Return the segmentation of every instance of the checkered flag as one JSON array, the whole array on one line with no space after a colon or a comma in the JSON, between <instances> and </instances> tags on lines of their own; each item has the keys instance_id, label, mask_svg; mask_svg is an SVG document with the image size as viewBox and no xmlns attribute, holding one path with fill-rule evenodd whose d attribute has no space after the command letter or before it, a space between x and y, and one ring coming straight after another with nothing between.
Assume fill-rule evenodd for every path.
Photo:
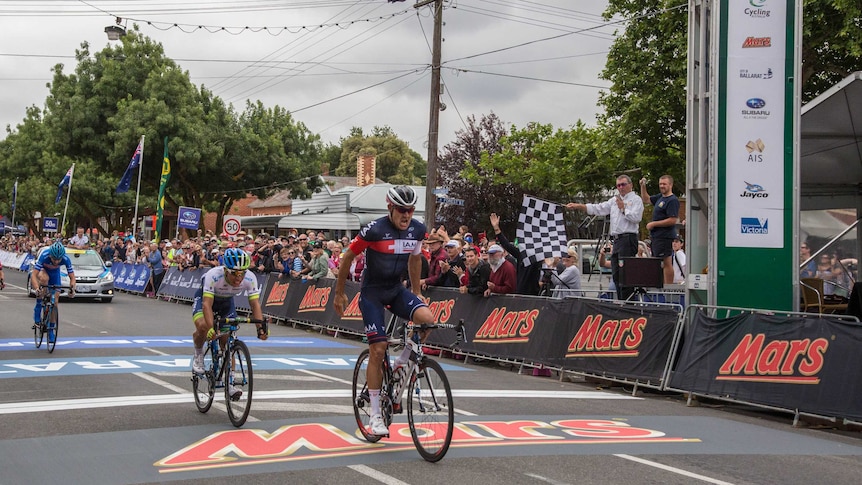
<instances>
[{"instance_id":1,"label":"checkered flag","mask_svg":"<svg viewBox=\"0 0 862 485\"><path fill-rule=\"evenodd\" d=\"M566 250L566 235L564 221L563 209L560 205L524 195L517 233L518 241L523 243L524 265L528 266L535 262L540 262L546 258L558 256Z\"/></svg>"}]
</instances>

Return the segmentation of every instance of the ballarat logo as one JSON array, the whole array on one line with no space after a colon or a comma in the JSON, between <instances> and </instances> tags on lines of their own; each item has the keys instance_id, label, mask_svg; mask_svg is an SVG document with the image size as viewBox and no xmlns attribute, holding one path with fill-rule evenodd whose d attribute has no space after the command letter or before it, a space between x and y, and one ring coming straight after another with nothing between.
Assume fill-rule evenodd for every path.
<instances>
[{"instance_id":1,"label":"ballarat logo","mask_svg":"<svg viewBox=\"0 0 862 485\"><path fill-rule=\"evenodd\" d=\"M824 357L829 345L827 338L791 340L775 340L767 343L765 334L752 335L746 334L721 366L716 380L802 384L817 384L821 381L817 375L822 369L825 361Z\"/></svg>"},{"instance_id":2,"label":"ballarat logo","mask_svg":"<svg viewBox=\"0 0 862 485\"><path fill-rule=\"evenodd\" d=\"M311 311L322 312L326 310L326 307L329 300L329 297L332 287L323 287L319 288L312 286L310 286L303 297L298 309L299 312L307 312Z\"/></svg>"},{"instance_id":3,"label":"ballarat logo","mask_svg":"<svg viewBox=\"0 0 862 485\"><path fill-rule=\"evenodd\" d=\"M493 310L476 333L473 340L476 343L524 343L529 342L529 337L535 326L535 322L540 312L536 309L517 311L507 311L505 306Z\"/></svg>"},{"instance_id":4,"label":"ballarat logo","mask_svg":"<svg viewBox=\"0 0 862 485\"><path fill-rule=\"evenodd\" d=\"M644 317L602 321L604 316L599 315L588 315L568 347L566 357L637 357L639 353L638 349L643 339L643 332L648 320Z\"/></svg>"}]
</instances>

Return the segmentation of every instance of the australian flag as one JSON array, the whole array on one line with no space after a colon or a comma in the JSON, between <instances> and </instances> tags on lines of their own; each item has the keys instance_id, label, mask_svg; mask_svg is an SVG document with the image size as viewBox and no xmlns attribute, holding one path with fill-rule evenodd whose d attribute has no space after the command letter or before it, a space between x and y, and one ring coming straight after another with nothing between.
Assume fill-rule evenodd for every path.
<instances>
[{"instance_id":1,"label":"australian flag","mask_svg":"<svg viewBox=\"0 0 862 485\"><path fill-rule=\"evenodd\" d=\"M58 192L55 200L55 204L59 203L62 197L63 188L69 186L70 183L73 175L74 163L68 170L64 177L58 185Z\"/></svg>"},{"instance_id":2,"label":"australian flag","mask_svg":"<svg viewBox=\"0 0 862 485\"><path fill-rule=\"evenodd\" d=\"M138 145L131 160L116 189L116 193L126 193L130 188L131 180L134 173L139 167L141 161L143 146L143 139Z\"/></svg>"}]
</instances>

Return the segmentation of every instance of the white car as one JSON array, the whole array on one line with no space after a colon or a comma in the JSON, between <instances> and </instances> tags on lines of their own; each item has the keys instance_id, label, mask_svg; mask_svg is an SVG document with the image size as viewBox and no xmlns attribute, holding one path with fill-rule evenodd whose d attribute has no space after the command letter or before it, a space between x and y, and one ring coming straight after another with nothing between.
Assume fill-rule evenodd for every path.
<instances>
[{"instance_id":1,"label":"white car","mask_svg":"<svg viewBox=\"0 0 862 485\"><path fill-rule=\"evenodd\" d=\"M114 279L109 269L110 262L106 265L96 251L91 249L78 249L66 248L66 254L71 260L76 280L76 289L75 298L92 299L98 299L103 302L111 302L114 294ZM61 286L69 287L70 281L64 266L61 266ZM35 260L31 264L28 272L27 285L29 295L35 298L35 289L31 288L30 277ZM68 296L68 289L63 289L60 294L61 298ZM50 248L44 247L39 252L37 258Z\"/></svg>"}]
</instances>

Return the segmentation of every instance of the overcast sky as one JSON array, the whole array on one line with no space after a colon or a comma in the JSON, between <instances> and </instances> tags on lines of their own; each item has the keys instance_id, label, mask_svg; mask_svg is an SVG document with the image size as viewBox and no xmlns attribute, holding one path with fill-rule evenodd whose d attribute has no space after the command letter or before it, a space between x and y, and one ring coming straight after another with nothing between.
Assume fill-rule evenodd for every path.
<instances>
[{"instance_id":1,"label":"overcast sky","mask_svg":"<svg viewBox=\"0 0 862 485\"><path fill-rule=\"evenodd\" d=\"M414 2L388 3L384 0L212 0L193 1L143 0L118 1L89 0L0 0L0 124L14 128L23 119L27 106L43 107L52 66L63 62L67 73L75 69L74 51L85 41L94 53L109 44L103 28L114 23L114 16L122 16L124 25L138 24L143 34L164 46L165 53L189 73L194 84L204 85L241 112L247 99L285 108L326 142L336 143L355 125L368 131L376 125L388 125L425 158L429 116L431 43L433 24L430 7L413 9ZM440 115L440 147L452 141L468 116L495 112L505 123L521 126L534 121L565 128L580 119L592 125L599 109L596 103L601 88L609 85L598 77L619 24L607 23L599 16L607 3L603 0L460 0L445 2L442 54L445 110ZM267 31L251 32L265 26Z\"/></svg>"}]
</instances>

